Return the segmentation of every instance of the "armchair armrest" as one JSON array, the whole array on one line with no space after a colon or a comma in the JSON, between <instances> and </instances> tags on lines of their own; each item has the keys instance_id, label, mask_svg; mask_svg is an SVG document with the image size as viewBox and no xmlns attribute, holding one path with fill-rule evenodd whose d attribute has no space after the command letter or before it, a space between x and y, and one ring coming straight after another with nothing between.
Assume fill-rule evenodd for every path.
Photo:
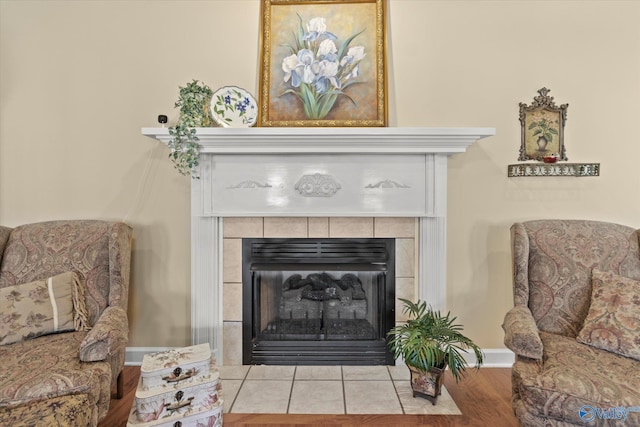
<instances>
[{"instance_id":1,"label":"armchair armrest","mask_svg":"<svg viewBox=\"0 0 640 427\"><path fill-rule=\"evenodd\" d=\"M518 355L537 360L541 360L543 355L543 346L536 323L531 312L528 307L521 305L515 305L506 315L502 326L505 332L504 344Z\"/></svg>"},{"instance_id":2,"label":"armchair armrest","mask_svg":"<svg viewBox=\"0 0 640 427\"><path fill-rule=\"evenodd\" d=\"M108 355L112 354L128 342L128 321L126 312L120 307L111 306L106 308L94 326L85 337L80 346L80 360L84 362L89 362L105 360Z\"/></svg>"},{"instance_id":3,"label":"armchair armrest","mask_svg":"<svg viewBox=\"0 0 640 427\"><path fill-rule=\"evenodd\" d=\"M1 226L0 227L0 261L2 260L4 251L12 229L7 227Z\"/></svg>"}]
</instances>

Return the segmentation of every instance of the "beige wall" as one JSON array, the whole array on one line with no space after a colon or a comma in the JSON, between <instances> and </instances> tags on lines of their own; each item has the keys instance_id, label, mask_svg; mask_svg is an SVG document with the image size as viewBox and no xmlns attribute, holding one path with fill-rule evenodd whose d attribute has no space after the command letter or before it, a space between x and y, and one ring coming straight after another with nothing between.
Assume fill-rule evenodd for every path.
<instances>
[{"instance_id":1,"label":"beige wall","mask_svg":"<svg viewBox=\"0 0 640 427\"><path fill-rule=\"evenodd\" d=\"M587 218L618 222L640 228L640 145L636 128L640 108L640 1L447 1L391 0L389 10L389 109L391 126L496 126L497 135L474 144L466 153L451 157L449 177L448 306L460 319L469 335L485 348L502 348L501 319L511 304L509 226L515 221L546 217ZM214 87L233 84L257 93L259 0L175 1L34 1L0 0L0 224L11 226L42 220L83 217L127 220L136 229L131 298L131 346L177 346L189 343L189 180L173 171L166 148L140 134L140 127L156 125L156 115L164 113L174 122L177 87L195 78ZM569 103L565 140L570 161L602 162L600 178L506 178L506 166L517 159L519 146L518 102L529 103L542 85L548 87L558 103Z\"/></svg>"}]
</instances>

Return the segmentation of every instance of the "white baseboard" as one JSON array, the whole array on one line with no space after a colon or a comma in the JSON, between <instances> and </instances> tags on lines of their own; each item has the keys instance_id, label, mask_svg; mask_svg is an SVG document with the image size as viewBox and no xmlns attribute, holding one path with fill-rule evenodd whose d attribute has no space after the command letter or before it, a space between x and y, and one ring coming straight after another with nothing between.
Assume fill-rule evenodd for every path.
<instances>
[{"instance_id":1,"label":"white baseboard","mask_svg":"<svg viewBox=\"0 0 640 427\"><path fill-rule=\"evenodd\" d=\"M483 367L494 368L502 368L511 367L515 359L514 353L510 350L505 348L499 348L497 349L483 349L484 359ZM170 350L173 347L127 347L126 352L125 365L130 366L137 366L141 365L143 357L145 354ZM472 353L466 353L465 358L471 367L475 364L475 355ZM398 361L397 364L402 364L402 361Z\"/></svg>"},{"instance_id":2,"label":"white baseboard","mask_svg":"<svg viewBox=\"0 0 640 427\"><path fill-rule=\"evenodd\" d=\"M484 357L484 361L482 367L493 368L511 368L515 359L515 355L511 350L504 348L500 348L498 349L483 349ZM468 353L464 355L464 357L470 367L474 366L476 362L475 353ZM396 360L396 365L404 365L404 361L399 359L400 360Z\"/></svg>"}]
</instances>

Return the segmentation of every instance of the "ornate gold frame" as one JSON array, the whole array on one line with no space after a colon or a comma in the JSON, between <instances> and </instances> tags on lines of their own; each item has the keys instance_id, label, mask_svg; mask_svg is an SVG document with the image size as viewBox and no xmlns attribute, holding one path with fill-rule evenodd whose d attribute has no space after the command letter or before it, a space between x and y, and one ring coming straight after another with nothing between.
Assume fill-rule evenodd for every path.
<instances>
[{"instance_id":1,"label":"ornate gold frame","mask_svg":"<svg viewBox=\"0 0 640 427\"><path fill-rule=\"evenodd\" d=\"M338 126L352 126L371 127L387 125L386 38L385 8L386 0L261 0L260 77L258 125L266 127ZM305 45L299 45L298 40L309 40L312 32L319 40L326 39L328 33L336 37L335 42L339 66L338 73L344 71L348 77L343 82L339 74L321 81L308 82L304 81L320 74L304 74L300 70L317 70L318 60L311 65L304 63L310 68L291 67L287 75L284 59L293 55L292 61L296 61ZM325 18L326 30L315 31L309 21L314 18ZM364 56L347 55L347 48L363 47ZM346 73L349 58L354 59L356 72ZM303 76L304 89L298 77L298 86L294 86L294 77ZM334 102L327 102L328 92L334 95ZM341 51L342 44L347 47Z\"/></svg>"},{"instance_id":2,"label":"ornate gold frame","mask_svg":"<svg viewBox=\"0 0 640 427\"><path fill-rule=\"evenodd\" d=\"M557 107L552 96L548 96L550 90L544 87L538 90L539 95L534 97L533 103L529 106L524 103L519 103L519 118L521 125L521 145L518 161L534 160L543 161L543 157L555 157L559 160L564 161L568 160L564 144L564 133L568 104L563 104Z\"/></svg>"}]
</instances>

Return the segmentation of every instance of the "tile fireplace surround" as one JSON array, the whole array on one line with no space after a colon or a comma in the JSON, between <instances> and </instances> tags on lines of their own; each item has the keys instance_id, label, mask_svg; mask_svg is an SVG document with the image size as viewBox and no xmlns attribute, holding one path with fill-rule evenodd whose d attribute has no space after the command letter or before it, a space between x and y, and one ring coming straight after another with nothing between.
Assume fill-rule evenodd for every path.
<instances>
[{"instance_id":1,"label":"tile fireplace surround","mask_svg":"<svg viewBox=\"0 0 640 427\"><path fill-rule=\"evenodd\" d=\"M201 128L197 130L200 146L200 179L191 181L191 318L192 344L210 342L213 353L223 365L241 365L241 285L238 276L240 257L239 247L242 237L396 237L397 296L427 300L437 309L444 309L446 297L446 232L447 156L463 152L475 141L495 134L494 128ZM166 143L171 139L167 128L142 128L142 134ZM402 320L400 311L396 309L396 320Z\"/></svg>"}]
</instances>

